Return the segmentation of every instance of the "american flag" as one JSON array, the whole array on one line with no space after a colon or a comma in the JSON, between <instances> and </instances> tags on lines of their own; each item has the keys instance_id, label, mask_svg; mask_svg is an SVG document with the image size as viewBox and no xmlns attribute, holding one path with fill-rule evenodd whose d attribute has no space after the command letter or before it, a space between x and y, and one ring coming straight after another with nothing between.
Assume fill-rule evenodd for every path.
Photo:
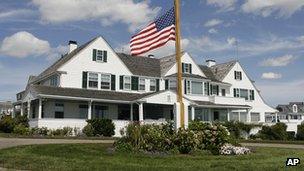
<instances>
[{"instance_id":1,"label":"american flag","mask_svg":"<svg viewBox=\"0 0 304 171\"><path fill-rule=\"evenodd\" d=\"M131 54L134 55L139 55L147 52L156 48L160 47L164 45L169 41L171 40L175 40L175 15L174 8L171 8L170 10L150 24L142 30L137 34L133 36L130 42Z\"/></svg>"}]
</instances>

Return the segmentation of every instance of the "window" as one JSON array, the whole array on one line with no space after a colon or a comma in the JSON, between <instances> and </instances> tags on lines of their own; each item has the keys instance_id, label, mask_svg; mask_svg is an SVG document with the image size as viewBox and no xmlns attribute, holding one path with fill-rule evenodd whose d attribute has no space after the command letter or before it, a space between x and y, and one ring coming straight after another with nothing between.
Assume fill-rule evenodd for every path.
<instances>
[{"instance_id":1,"label":"window","mask_svg":"<svg viewBox=\"0 0 304 171\"><path fill-rule=\"evenodd\" d=\"M170 80L169 85L169 89L172 90L176 91L177 89L177 81L175 80Z\"/></svg>"},{"instance_id":2,"label":"window","mask_svg":"<svg viewBox=\"0 0 304 171\"><path fill-rule=\"evenodd\" d=\"M293 113L297 113L298 112L298 108L296 104L294 104L293 107Z\"/></svg>"},{"instance_id":3,"label":"window","mask_svg":"<svg viewBox=\"0 0 304 171\"><path fill-rule=\"evenodd\" d=\"M210 121L209 116L209 114L208 109L195 109L195 115L194 119L196 120L205 121Z\"/></svg>"},{"instance_id":4,"label":"window","mask_svg":"<svg viewBox=\"0 0 304 171\"><path fill-rule=\"evenodd\" d=\"M226 91L227 90L223 89L221 91L222 96L226 96Z\"/></svg>"},{"instance_id":5,"label":"window","mask_svg":"<svg viewBox=\"0 0 304 171\"><path fill-rule=\"evenodd\" d=\"M131 90L131 77L129 76L124 76L124 89L127 90Z\"/></svg>"},{"instance_id":6,"label":"window","mask_svg":"<svg viewBox=\"0 0 304 171\"><path fill-rule=\"evenodd\" d=\"M248 90L246 89L240 89L240 96L241 98L245 98L245 100L248 100Z\"/></svg>"},{"instance_id":7,"label":"window","mask_svg":"<svg viewBox=\"0 0 304 171\"><path fill-rule=\"evenodd\" d=\"M86 117L87 119L88 111L88 105L79 105L79 118L85 119Z\"/></svg>"},{"instance_id":8,"label":"window","mask_svg":"<svg viewBox=\"0 0 304 171\"><path fill-rule=\"evenodd\" d=\"M106 90L110 90L111 86L111 75L103 74L101 74L100 77L100 88Z\"/></svg>"},{"instance_id":9,"label":"window","mask_svg":"<svg viewBox=\"0 0 304 171\"><path fill-rule=\"evenodd\" d=\"M245 112L240 112L240 122L246 122L247 120L247 113Z\"/></svg>"},{"instance_id":10,"label":"window","mask_svg":"<svg viewBox=\"0 0 304 171\"><path fill-rule=\"evenodd\" d=\"M88 76L88 82L89 88L98 88L98 73L89 73Z\"/></svg>"},{"instance_id":11,"label":"window","mask_svg":"<svg viewBox=\"0 0 304 171\"><path fill-rule=\"evenodd\" d=\"M240 89L234 88L234 97L240 97Z\"/></svg>"},{"instance_id":12,"label":"window","mask_svg":"<svg viewBox=\"0 0 304 171\"><path fill-rule=\"evenodd\" d=\"M183 73L187 73L191 74L192 72L192 65L188 63L182 63L182 71Z\"/></svg>"},{"instance_id":13,"label":"window","mask_svg":"<svg viewBox=\"0 0 304 171\"><path fill-rule=\"evenodd\" d=\"M236 71L234 72L235 76L235 79L238 80L242 80L242 72L240 71Z\"/></svg>"},{"instance_id":14,"label":"window","mask_svg":"<svg viewBox=\"0 0 304 171\"><path fill-rule=\"evenodd\" d=\"M58 77L59 76L55 75L51 77L50 80L50 86L58 86Z\"/></svg>"},{"instance_id":15,"label":"window","mask_svg":"<svg viewBox=\"0 0 304 171\"><path fill-rule=\"evenodd\" d=\"M219 93L219 86L217 85L211 85L211 95L218 95Z\"/></svg>"},{"instance_id":16,"label":"window","mask_svg":"<svg viewBox=\"0 0 304 171\"><path fill-rule=\"evenodd\" d=\"M254 90L250 90L249 93L249 100L254 100L255 98L254 94Z\"/></svg>"},{"instance_id":17,"label":"window","mask_svg":"<svg viewBox=\"0 0 304 171\"><path fill-rule=\"evenodd\" d=\"M156 79L150 79L150 91L156 91Z\"/></svg>"},{"instance_id":18,"label":"window","mask_svg":"<svg viewBox=\"0 0 304 171\"><path fill-rule=\"evenodd\" d=\"M209 90L210 86L209 88L209 82L204 82L204 93L205 95L209 95Z\"/></svg>"},{"instance_id":19,"label":"window","mask_svg":"<svg viewBox=\"0 0 304 171\"><path fill-rule=\"evenodd\" d=\"M232 112L230 115L230 120L233 121L239 121L239 112Z\"/></svg>"},{"instance_id":20,"label":"window","mask_svg":"<svg viewBox=\"0 0 304 171\"><path fill-rule=\"evenodd\" d=\"M140 78L139 81L139 90L141 91L145 91L145 79L144 78Z\"/></svg>"},{"instance_id":21,"label":"window","mask_svg":"<svg viewBox=\"0 0 304 171\"><path fill-rule=\"evenodd\" d=\"M187 81L187 87L186 88L187 94L191 93L191 81L187 80L186 83Z\"/></svg>"},{"instance_id":22,"label":"window","mask_svg":"<svg viewBox=\"0 0 304 171\"><path fill-rule=\"evenodd\" d=\"M203 86L202 82L192 81L191 84L192 94L203 94L203 87L201 86Z\"/></svg>"},{"instance_id":23,"label":"window","mask_svg":"<svg viewBox=\"0 0 304 171\"><path fill-rule=\"evenodd\" d=\"M107 56L106 58L107 54L107 51L97 50L96 53L96 61L101 62L107 62Z\"/></svg>"},{"instance_id":24,"label":"window","mask_svg":"<svg viewBox=\"0 0 304 171\"><path fill-rule=\"evenodd\" d=\"M108 114L108 106L104 106L96 105L95 108L95 118L105 118Z\"/></svg>"},{"instance_id":25,"label":"window","mask_svg":"<svg viewBox=\"0 0 304 171\"><path fill-rule=\"evenodd\" d=\"M251 122L259 122L260 120L260 113L256 113L252 112L251 115Z\"/></svg>"},{"instance_id":26,"label":"window","mask_svg":"<svg viewBox=\"0 0 304 171\"><path fill-rule=\"evenodd\" d=\"M64 118L64 105L65 104L61 103L56 102L55 105L55 118Z\"/></svg>"}]
</instances>

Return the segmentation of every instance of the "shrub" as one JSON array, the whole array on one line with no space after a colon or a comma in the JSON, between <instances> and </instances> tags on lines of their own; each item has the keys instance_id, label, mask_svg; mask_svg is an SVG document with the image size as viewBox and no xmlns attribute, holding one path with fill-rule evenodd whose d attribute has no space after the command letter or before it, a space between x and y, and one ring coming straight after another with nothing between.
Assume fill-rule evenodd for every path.
<instances>
[{"instance_id":1,"label":"shrub","mask_svg":"<svg viewBox=\"0 0 304 171\"><path fill-rule=\"evenodd\" d=\"M16 125L20 125L20 124L24 126L25 127L29 127L29 120L27 116L23 115L24 116L18 115L14 118L15 124Z\"/></svg>"},{"instance_id":2,"label":"shrub","mask_svg":"<svg viewBox=\"0 0 304 171\"><path fill-rule=\"evenodd\" d=\"M197 149L201 142L200 139L194 131L188 129L180 128L175 135L174 139L173 137L173 142L176 147L177 147L178 151L182 154L188 154L192 151L196 149Z\"/></svg>"},{"instance_id":3,"label":"shrub","mask_svg":"<svg viewBox=\"0 0 304 171\"><path fill-rule=\"evenodd\" d=\"M87 124L83 129L82 131L86 136L90 137L94 136L93 131L94 133L94 130L91 124Z\"/></svg>"},{"instance_id":4,"label":"shrub","mask_svg":"<svg viewBox=\"0 0 304 171\"><path fill-rule=\"evenodd\" d=\"M227 127L228 130L232 137L237 138L235 139L239 139L243 138L242 136L242 132L244 132L248 134L249 135L251 129L257 125L250 124L246 124L242 122L234 121L228 121L224 123L223 126Z\"/></svg>"},{"instance_id":5,"label":"shrub","mask_svg":"<svg viewBox=\"0 0 304 171\"><path fill-rule=\"evenodd\" d=\"M72 128L68 127L63 127L63 129L59 129L51 130L50 132L51 136L72 136L73 130Z\"/></svg>"},{"instance_id":6,"label":"shrub","mask_svg":"<svg viewBox=\"0 0 304 171\"><path fill-rule=\"evenodd\" d=\"M304 122L301 123L301 124L297 126L297 135L296 136L297 140L304 140Z\"/></svg>"},{"instance_id":7,"label":"shrub","mask_svg":"<svg viewBox=\"0 0 304 171\"><path fill-rule=\"evenodd\" d=\"M201 131L206 129L210 124L208 123L203 122L198 120L194 120L194 121L189 122L188 128L191 130L196 131Z\"/></svg>"},{"instance_id":8,"label":"shrub","mask_svg":"<svg viewBox=\"0 0 304 171\"><path fill-rule=\"evenodd\" d=\"M115 133L115 126L111 119L93 119L91 120L87 120L88 124L92 124L91 125L93 128L93 135L96 136L105 136L109 137L114 135Z\"/></svg>"},{"instance_id":9,"label":"shrub","mask_svg":"<svg viewBox=\"0 0 304 171\"><path fill-rule=\"evenodd\" d=\"M269 126L262 126L262 129L259 131L258 136L259 137L262 139L267 140L286 140L288 139L288 135L286 130L287 128L286 124L282 123L276 123L275 125Z\"/></svg>"},{"instance_id":10,"label":"shrub","mask_svg":"<svg viewBox=\"0 0 304 171\"><path fill-rule=\"evenodd\" d=\"M221 147L220 152L220 154L225 155L238 155L249 154L251 152L250 149L249 149L245 147L236 147L232 145L228 144L225 144L225 145Z\"/></svg>"},{"instance_id":11,"label":"shrub","mask_svg":"<svg viewBox=\"0 0 304 171\"><path fill-rule=\"evenodd\" d=\"M1 118L0 123L0 131L4 132L5 133L11 133L13 131L15 124L14 119L12 117L8 116L5 116Z\"/></svg>"},{"instance_id":12,"label":"shrub","mask_svg":"<svg viewBox=\"0 0 304 171\"><path fill-rule=\"evenodd\" d=\"M15 126L13 130L14 135L15 134L22 135L29 135L30 133L30 129L22 124L19 124Z\"/></svg>"},{"instance_id":13,"label":"shrub","mask_svg":"<svg viewBox=\"0 0 304 171\"><path fill-rule=\"evenodd\" d=\"M29 132L30 135L39 136L47 136L50 131L51 130L49 130L45 127L40 128L36 127L32 128L30 128L30 134Z\"/></svg>"}]
</instances>

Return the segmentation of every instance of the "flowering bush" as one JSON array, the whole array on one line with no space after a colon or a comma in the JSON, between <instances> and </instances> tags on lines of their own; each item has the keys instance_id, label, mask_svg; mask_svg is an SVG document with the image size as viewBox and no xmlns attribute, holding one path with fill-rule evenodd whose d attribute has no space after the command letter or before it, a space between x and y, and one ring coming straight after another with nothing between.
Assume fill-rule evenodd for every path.
<instances>
[{"instance_id":1,"label":"flowering bush","mask_svg":"<svg viewBox=\"0 0 304 171\"><path fill-rule=\"evenodd\" d=\"M249 154L251 152L250 149L249 149L245 147L237 147L230 144L227 144L223 145L220 149L220 154L225 155L240 155Z\"/></svg>"},{"instance_id":2,"label":"flowering bush","mask_svg":"<svg viewBox=\"0 0 304 171\"><path fill-rule=\"evenodd\" d=\"M173 142L176 147L181 154L187 154L191 152L191 151L199 148L202 143L201 142L202 138L201 136L203 135L188 129L180 128L177 132L173 138Z\"/></svg>"}]
</instances>

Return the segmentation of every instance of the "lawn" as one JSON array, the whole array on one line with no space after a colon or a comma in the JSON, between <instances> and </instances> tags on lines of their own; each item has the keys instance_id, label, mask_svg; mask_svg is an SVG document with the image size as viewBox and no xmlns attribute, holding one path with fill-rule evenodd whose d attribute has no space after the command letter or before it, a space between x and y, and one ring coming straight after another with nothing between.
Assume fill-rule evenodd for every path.
<instances>
[{"instance_id":1,"label":"lawn","mask_svg":"<svg viewBox=\"0 0 304 171\"><path fill-rule=\"evenodd\" d=\"M99 144L60 144L58 145L35 145L11 148L0 150L0 167L12 168L30 170L114 170L196 170L280 170L304 170L304 164L291 168L285 168L285 162L287 157L299 157L303 160L304 150L290 149L262 148L256 148L254 153L242 156L213 156L209 154L183 155L154 155L115 153L110 149L111 145Z\"/></svg>"}]
</instances>

